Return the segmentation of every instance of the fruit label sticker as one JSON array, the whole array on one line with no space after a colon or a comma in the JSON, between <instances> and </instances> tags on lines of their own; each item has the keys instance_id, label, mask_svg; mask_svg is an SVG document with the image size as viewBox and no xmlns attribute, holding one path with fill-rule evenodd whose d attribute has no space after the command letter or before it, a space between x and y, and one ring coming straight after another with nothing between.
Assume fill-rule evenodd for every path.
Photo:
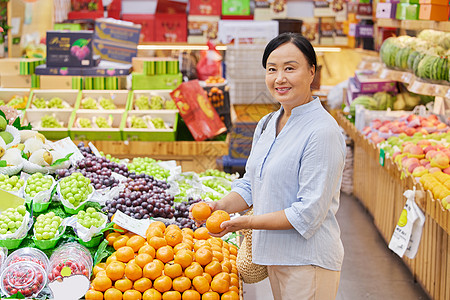
<instances>
[{"instance_id":1,"label":"fruit label sticker","mask_svg":"<svg viewBox=\"0 0 450 300\"><path fill-rule=\"evenodd\" d=\"M67 277L62 277L62 279L52 281L48 285L53 295L52 299L57 300L74 300L82 298L89 289L90 281L86 276L82 275L70 275Z\"/></svg>"},{"instance_id":2,"label":"fruit label sticker","mask_svg":"<svg viewBox=\"0 0 450 300\"><path fill-rule=\"evenodd\" d=\"M68 155L68 154L72 153L74 154L70 156L70 160L72 164L75 163L80 160L84 159L84 157L77 147L73 142L69 136L65 138L57 141L53 143L51 143L52 148L59 152L64 156Z\"/></svg>"},{"instance_id":3,"label":"fruit label sticker","mask_svg":"<svg viewBox=\"0 0 450 300\"><path fill-rule=\"evenodd\" d=\"M148 227L150 224L150 220L148 219L144 219L138 220L130 217L118 210L117 210L114 216L114 220L113 222L127 230L128 230L145 238L146 238L146 231Z\"/></svg>"},{"instance_id":4,"label":"fruit label sticker","mask_svg":"<svg viewBox=\"0 0 450 300\"><path fill-rule=\"evenodd\" d=\"M379 162L381 166L384 166L385 162L385 153L384 149L380 149Z\"/></svg>"}]
</instances>

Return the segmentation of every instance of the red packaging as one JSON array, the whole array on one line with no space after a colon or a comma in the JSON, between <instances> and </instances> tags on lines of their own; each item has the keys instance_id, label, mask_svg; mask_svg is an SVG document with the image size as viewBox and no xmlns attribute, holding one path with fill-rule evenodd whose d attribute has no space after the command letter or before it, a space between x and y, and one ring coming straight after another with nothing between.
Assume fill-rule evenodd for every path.
<instances>
[{"instance_id":1,"label":"red packaging","mask_svg":"<svg viewBox=\"0 0 450 300\"><path fill-rule=\"evenodd\" d=\"M157 13L155 16L155 41L164 42L187 42L187 14L183 13L170 14L164 13Z\"/></svg>"},{"instance_id":2,"label":"red packaging","mask_svg":"<svg viewBox=\"0 0 450 300\"><path fill-rule=\"evenodd\" d=\"M150 42L155 41L155 15L149 14L123 14L122 19L126 21L130 21L136 24L141 24L140 42Z\"/></svg>"},{"instance_id":3,"label":"red packaging","mask_svg":"<svg viewBox=\"0 0 450 300\"><path fill-rule=\"evenodd\" d=\"M122 0L113 0L110 5L107 6L108 17L116 19L120 19L121 12L122 6Z\"/></svg>"},{"instance_id":4,"label":"red packaging","mask_svg":"<svg viewBox=\"0 0 450 300\"><path fill-rule=\"evenodd\" d=\"M184 82L169 94L175 102L179 110L181 115L195 140L200 141L216 136L226 131L226 126L221 120L219 116L209 100L206 92L199 84L198 80L194 80L192 81Z\"/></svg>"},{"instance_id":5,"label":"red packaging","mask_svg":"<svg viewBox=\"0 0 450 300\"><path fill-rule=\"evenodd\" d=\"M100 18L104 16L104 8L101 0L71 0L71 10L68 14L68 19L93 19Z\"/></svg>"},{"instance_id":6,"label":"red packaging","mask_svg":"<svg viewBox=\"0 0 450 300\"><path fill-rule=\"evenodd\" d=\"M203 15L220 16L222 11L222 1L220 0L191 0L190 3L189 15Z\"/></svg>"}]
</instances>

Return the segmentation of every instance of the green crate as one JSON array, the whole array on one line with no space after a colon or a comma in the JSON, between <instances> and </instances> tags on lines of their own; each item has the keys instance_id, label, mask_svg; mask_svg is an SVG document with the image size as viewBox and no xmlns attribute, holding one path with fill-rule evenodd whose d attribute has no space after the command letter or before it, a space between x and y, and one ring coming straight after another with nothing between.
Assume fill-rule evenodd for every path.
<instances>
[{"instance_id":1,"label":"green crate","mask_svg":"<svg viewBox=\"0 0 450 300\"><path fill-rule=\"evenodd\" d=\"M126 109L120 110L114 110L110 111L104 110L92 110L80 109L74 113L71 117L69 124L69 133L72 140L103 140L118 141L122 140L121 127L122 119ZM79 117L91 119L95 116L102 116L107 119L110 114L113 118L112 128L76 128L75 126L76 122Z\"/></svg>"},{"instance_id":2,"label":"green crate","mask_svg":"<svg viewBox=\"0 0 450 300\"><path fill-rule=\"evenodd\" d=\"M222 15L250 15L250 0L222 0Z\"/></svg>"},{"instance_id":3,"label":"green crate","mask_svg":"<svg viewBox=\"0 0 450 300\"><path fill-rule=\"evenodd\" d=\"M419 5L417 4L402 3L398 3L397 6L396 15L396 19L401 20L418 20L419 12Z\"/></svg>"},{"instance_id":4,"label":"green crate","mask_svg":"<svg viewBox=\"0 0 450 300\"><path fill-rule=\"evenodd\" d=\"M43 134L47 139L52 140L58 140L69 136L69 121L71 120L72 114L75 114L75 110L71 111L53 110L28 110L25 115L23 123L26 124L31 123L32 127L36 130ZM42 117L45 113L55 115L57 120L64 123L64 127L60 128L43 128L39 126Z\"/></svg>"},{"instance_id":5,"label":"green crate","mask_svg":"<svg viewBox=\"0 0 450 300\"><path fill-rule=\"evenodd\" d=\"M178 87L182 82L182 73L175 74L153 75L149 76L144 74L138 73L132 73L132 90L172 90Z\"/></svg>"},{"instance_id":6,"label":"green crate","mask_svg":"<svg viewBox=\"0 0 450 300\"><path fill-rule=\"evenodd\" d=\"M122 140L131 141L175 141L177 135L178 115L178 111L172 110L131 110L124 113L124 117L122 119L121 128L122 136ZM128 128L126 122L127 124L127 118L133 116L141 117L145 116L156 117L160 117L166 122L173 124L173 128L171 130L167 129L148 129Z\"/></svg>"}]
</instances>

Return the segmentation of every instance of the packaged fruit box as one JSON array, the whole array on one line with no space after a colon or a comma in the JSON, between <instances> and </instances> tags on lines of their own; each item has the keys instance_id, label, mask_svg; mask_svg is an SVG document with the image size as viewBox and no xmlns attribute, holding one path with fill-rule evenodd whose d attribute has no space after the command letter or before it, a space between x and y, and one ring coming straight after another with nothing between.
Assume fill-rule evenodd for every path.
<instances>
[{"instance_id":1,"label":"packaged fruit box","mask_svg":"<svg viewBox=\"0 0 450 300\"><path fill-rule=\"evenodd\" d=\"M43 114L51 110L58 110L58 112L72 112L73 110L78 108L78 101L80 94L79 90L33 90L30 94L30 100L28 103L26 111L38 111Z\"/></svg>"},{"instance_id":2,"label":"packaged fruit box","mask_svg":"<svg viewBox=\"0 0 450 300\"><path fill-rule=\"evenodd\" d=\"M30 89L10 88L1 88L0 91L0 105L5 105L18 109L25 109L27 105L30 94Z\"/></svg>"},{"instance_id":3,"label":"packaged fruit box","mask_svg":"<svg viewBox=\"0 0 450 300\"><path fill-rule=\"evenodd\" d=\"M118 112L123 113L128 107L131 95L129 91L125 90L83 90L81 93L79 109L79 112L90 112L93 110L101 110L111 112Z\"/></svg>"},{"instance_id":4,"label":"packaged fruit box","mask_svg":"<svg viewBox=\"0 0 450 300\"><path fill-rule=\"evenodd\" d=\"M138 141L174 141L176 137L178 118L178 112L174 110L166 110L140 111L133 110L124 113L121 124L122 138L123 140Z\"/></svg>"},{"instance_id":5,"label":"packaged fruit box","mask_svg":"<svg viewBox=\"0 0 450 300\"><path fill-rule=\"evenodd\" d=\"M117 141L122 139L121 134L120 127L125 110L113 110L109 111L103 110L88 110L82 109L73 114L69 123L69 131L70 137L74 140L113 140Z\"/></svg>"},{"instance_id":6,"label":"packaged fruit box","mask_svg":"<svg viewBox=\"0 0 450 300\"><path fill-rule=\"evenodd\" d=\"M61 111L57 109L51 109L44 112L41 110L31 110L27 111L23 120L23 124L31 123L33 129L37 130L44 135L47 139L52 140L58 140L69 136L69 131L68 127L71 117L74 112L72 110L68 111Z\"/></svg>"},{"instance_id":7,"label":"packaged fruit box","mask_svg":"<svg viewBox=\"0 0 450 300\"><path fill-rule=\"evenodd\" d=\"M130 105L128 109L131 110L173 110L178 111L176 106L170 95L171 90L152 90L150 91L134 91L133 94Z\"/></svg>"}]
</instances>

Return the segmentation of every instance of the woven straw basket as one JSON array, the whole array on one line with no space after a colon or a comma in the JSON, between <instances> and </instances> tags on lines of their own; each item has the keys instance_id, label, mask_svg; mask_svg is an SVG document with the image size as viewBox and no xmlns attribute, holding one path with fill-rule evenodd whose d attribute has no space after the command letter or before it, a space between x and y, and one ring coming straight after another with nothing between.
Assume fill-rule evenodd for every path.
<instances>
[{"instance_id":1,"label":"woven straw basket","mask_svg":"<svg viewBox=\"0 0 450 300\"><path fill-rule=\"evenodd\" d=\"M252 259L252 230L249 229L241 230L241 232L244 236L244 237L237 254L236 263L238 271L242 278L244 283L255 283L261 281L267 277L268 277L267 267L264 265L253 264ZM253 215L253 207L244 215Z\"/></svg>"}]
</instances>

